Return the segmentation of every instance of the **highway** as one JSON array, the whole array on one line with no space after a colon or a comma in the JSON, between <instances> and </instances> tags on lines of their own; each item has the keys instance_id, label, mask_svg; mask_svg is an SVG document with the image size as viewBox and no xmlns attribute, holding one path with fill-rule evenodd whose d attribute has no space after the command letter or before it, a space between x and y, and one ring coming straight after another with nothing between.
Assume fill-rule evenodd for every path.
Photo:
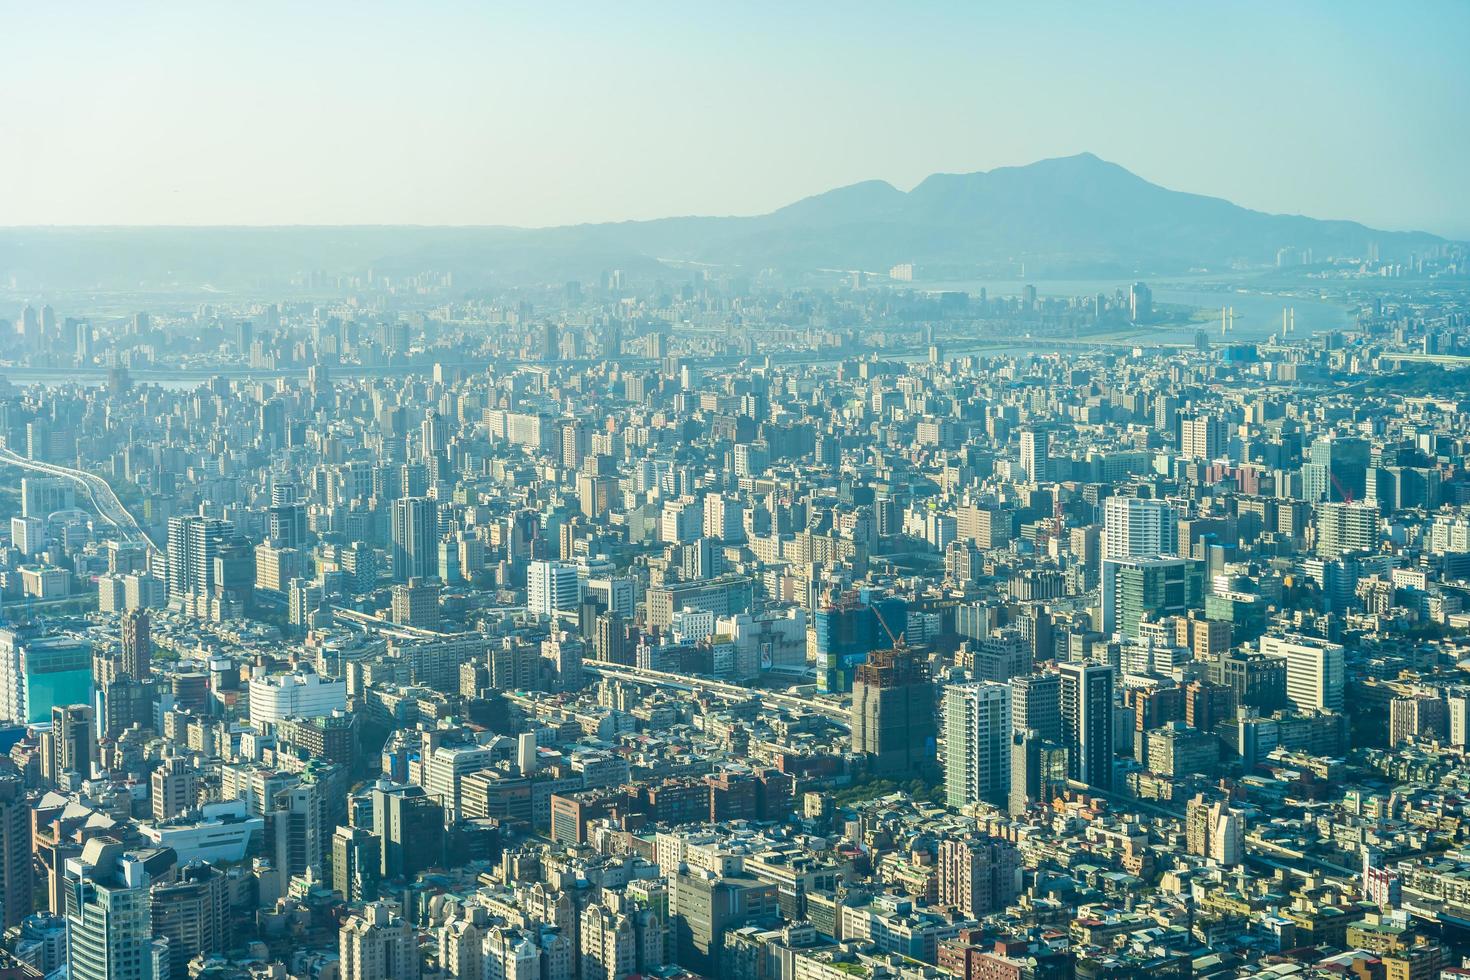
<instances>
[{"instance_id":1,"label":"highway","mask_svg":"<svg viewBox=\"0 0 1470 980\"><path fill-rule=\"evenodd\" d=\"M846 707L831 702L753 688L711 679L671 673L626 665L584 659L583 670L601 676L654 686L689 691L700 691L731 700L746 701L753 695L775 705L818 713L845 726L849 723L849 712Z\"/></svg>"},{"instance_id":2,"label":"highway","mask_svg":"<svg viewBox=\"0 0 1470 980\"><path fill-rule=\"evenodd\" d=\"M161 556L163 552L133 516L123 505L109 484L100 476L81 470L24 458L9 449L0 449L0 462L47 475L67 479L80 485L92 504L93 508L102 520L119 531L125 541L144 544L151 553Z\"/></svg>"}]
</instances>

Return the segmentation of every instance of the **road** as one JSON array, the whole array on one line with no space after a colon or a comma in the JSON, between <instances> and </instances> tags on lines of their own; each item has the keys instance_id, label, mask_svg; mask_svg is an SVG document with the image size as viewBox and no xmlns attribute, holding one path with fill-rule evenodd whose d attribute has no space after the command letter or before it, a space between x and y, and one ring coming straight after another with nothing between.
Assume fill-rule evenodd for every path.
<instances>
[{"instance_id":1,"label":"road","mask_svg":"<svg viewBox=\"0 0 1470 980\"><path fill-rule=\"evenodd\" d=\"M30 459L23 457L8 449L0 449L0 462L47 475L70 480L80 485L92 504L93 508L102 520L116 529L125 541L144 544L151 553L162 556L163 552L134 517L123 505L107 481L94 473Z\"/></svg>"},{"instance_id":2,"label":"road","mask_svg":"<svg viewBox=\"0 0 1470 980\"><path fill-rule=\"evenodd\" d=\"M689 691L703 691L729 700L746 701L753 695L773 704L818 713L843 725L849 724L849 710L844 706L826 701L743 686L711 679L671 673L626 665L584 660L582 670L601 676L654 686Z\"/></svg>"}]
</instances>

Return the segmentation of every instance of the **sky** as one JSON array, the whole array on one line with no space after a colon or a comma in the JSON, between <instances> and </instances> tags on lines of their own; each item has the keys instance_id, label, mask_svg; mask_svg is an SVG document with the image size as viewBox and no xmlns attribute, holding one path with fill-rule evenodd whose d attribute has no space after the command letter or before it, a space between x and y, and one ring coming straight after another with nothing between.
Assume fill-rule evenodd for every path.
<instances>
[{"instance_id":1,"label":"sky","mask_svg":"<svg viewBox=\"0 0 1470 980\"><path fill-rule=\"evenodd\" d=\"M906 190L932 172L967 172L1089 151L1167 187L1223 197L1248 207L1470 238L1470 3L1436 0L1413 2L1174 3L674 2L559 3L351 2L3 3L6 43L0 61L0 224L500 224L532 226L698 214L756 214L847 183L880 177Z\"/></svg>"}]
</instances>

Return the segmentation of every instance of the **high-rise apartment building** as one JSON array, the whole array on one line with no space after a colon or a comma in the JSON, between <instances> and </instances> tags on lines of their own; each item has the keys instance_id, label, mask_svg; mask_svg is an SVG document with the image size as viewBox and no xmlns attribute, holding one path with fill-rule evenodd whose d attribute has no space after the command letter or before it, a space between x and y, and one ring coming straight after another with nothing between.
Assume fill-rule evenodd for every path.
<instances>
[{"instance_id":1,"label":"high-rise apartment building","mask_svg":"<svg viewBox=\"0 0 1470 980\"><path fill-rule=\"evenodd\" d=\"M151 676L151 653L152 649L150 619L146 609L130 609L122 617L120 627L121 648L120 671L136 680L143 680Z\"/></svg>"},{"instance_id":2,"label":"high-rise apartment building","mask_svg":"<svg viewBox=\"0 0 1470 980\"><path fill-rule=\"evenodd\" d=\"M996 837L975 837L962 839L949 837L939 843L936 873L939 904L956 909L967 918L980 918L1004 911L1021 892L1021 859L1019 849L1011 842Z\"/></svg>"},{"instance_id":3,"label":"high-rise apartment building","mask_svg":"<svg viewBox=\"0 0 1470 980\"><path fill-rule=\"evenodd\" d=\"M944 728L944 769L946 796L951 806L961 807L981 800L1004 807L1009 793L1010 783L1011 689L1005 684L983 681L949 685L944 691L942 715Z\"/></svg>"},{"instance_id":4,"label":"high-rise apartment building","mask_svg":"<svg viewBox=\"0 0 1470 980\"><path fill-rule=\"evenodd\" d=\"M1315 553L1325 559L1334 559L1346 552L1376 550L1378 539L1378 512L1375 505L1365 502L1321 503L1317 508L1315 524Z\"/></svg>"},{"instance_id":5,"label":"high-rise apartment building","mask_svg":"<svg viewBox=\"0 0 1470 980\"><path fill-rule=\"evenodd\" d=\"M34 911L35 873L33 869L31 811L23 781L17 776L0 773L0 922L6 930L17 925Z\"/></svg>"},{"instance_id":6,"label":"high-rise apartment building","mask_svg":"<svg viewBox=\"0 0 1470 980\"><path fill-rule=\"evenodd\" d=\"M196 515L170 517L168 525L167 558L168 593L170 602L183 602L191 605L201 598L209 596L216 586L216 560L226 539L232 536L234 528L229 521Z\"/></svg>"},{"instance_id":7,"label":"high-rise apartment building","mask_svg":"<svg viewBox=\"0 0 1470 980\"><path fill-rule=\"evenodd\" d=\"M373 902L343 922L339 935L340 973L341 980L417 980L421 973L416 934L411 924L385 903Z\"/></svg>"}]
</instances>

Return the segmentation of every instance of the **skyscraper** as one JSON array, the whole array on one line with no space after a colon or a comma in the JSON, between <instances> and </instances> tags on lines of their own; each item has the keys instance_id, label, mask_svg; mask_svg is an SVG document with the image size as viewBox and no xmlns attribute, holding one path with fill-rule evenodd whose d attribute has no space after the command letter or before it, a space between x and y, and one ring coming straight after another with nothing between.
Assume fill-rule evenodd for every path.
<instances>
[{"instance_id":1,"label":"skyscraper","mask_svg":"<svg viewBox=\"0 0 1470 980\"><path fill-rule=\"evenodd\" d=\"M53 706L51 714L52 727L48 735L53 756L53 777L63 772L73 772L86 779L92 776L93 751L96 741L94 732L95 712L91 705L81 704Z\"/></svg>"},{"instance_id":2,"label":"skyscraper","mask_svg":"<svg viewBox=\"0 0 1470 980\"><path fill-rule=\"evenodd\" d=\"M1317 508L1315 527L1316 532L1315 553L1325 559L1334 559L1347 552L1376 549L1378 538L1377 528L1378 512L1375 505L1365 502L1321 503Z\"/></svg>"},{"instance_id":3,"label":"skyscraper","mask_svg":"<svg viewBox=\"0 0 1470 980\"><path fill-rule=\"evenodd\" d=\"M935 702L934 689L925 660L911 649L879 650L856 670L851 711L852 750L865 756L870 773L887 775L914 773L932 761L935 732Z\"/></svg>"},{"instance_id":4,"label":"skyscraper","mask_svg":"<svg viewBox=\"0 0 1470 980\"><path fill-rule=\"evenodd\" d=\"M98 836L84 843L80 857L67 858L64 865L64 912L67 921L68 943L67 961L70 980L145 980L152 976L153 942L149 878L141 858L115 839Z\"/></svg>"},{"instance_id":5,"label":"skyscraper","mask_svg":"<svg viewBox=\"0 0 1470 980\"><path fill-rule=\"evenodd\" d=\"M1049 435L1045 429L1027 428L1020 433L1020 466L1028 481L1034 483L1044 482L1050 478L1049 443Z\"/></svg>"},{"instance_id":6,"label":"skyscraper","mask_svg":"<svg viewBox=\"0 0 1470 980\"><path fill-rule=\"evenodd\" d=\"M0 921L6 929L17 925L34 911L35 876L32 859L31 810L22 780L17 776L0 773Z\"/></svg>"},{"instance_id":7,"label":"skyscraper","mask_svg":"<svg viewBox=\"0 0 1470 980\"><path fill-rule=\"evenodd\" d=\"M1260 642L1261 653L1284 660L1286 669L1286 698L1296 710L1330 710L1340 712L1344 709L1345 681L1345 650L1344 646L1313 637L1292 634L1284 636L1262 636Z\"/></svg>"},{"instance_id":8,"label":"skyscraper","mask_svg":"<svg viewBox=\"0 0 1470 980\"><path fill-rule=\"evenodd\" d=\"M1045 804L1065 791L1068 778L1068 750L1056 741L1045 739L1034 729L1015 729L1012 734L1010 748L1011 758L1010 789L1007 809L1012 816L1023 813L1034 804Z\"/></svg>"},{"instance_id":9,"label":"skyscraper","mask_svg":"<svg viewBox=\"0 0 1470 980\"><path fill-rule=\"evenodd\" d=\"M533 561L527 570L527 610L534 615L550 618L559 610L571 610L576 608L580 588L576 565L569 562L553 561Z\"/></svg>"},{"instance_id":10,"label":"skyscraper","mask_svg":"<svg viewBox=\"0 0 1470 980\"><path fill-rule=\"evenodd\" d=\"M1069 771L1071 778L1100 789L1109 790L1112 786L1113 750L1113 708L1114 668L1110 665L1091 663L1064 663L1059 666L1063 742L1069 753Z\"/></svg>"},{"instance_id":11,"label":"skyscraper","mask_svg":"<svg viewBox=\"0 0 1470 980\"><path fill-rule=\"evenodd\" d=\"M1130 638L1139 636L1139 624L1145 617L1156 620L1172 615L1183 615L1202 603L1203 577L1198 563L1184 559L1155 557L1103 560L1101 581L1102 631L1109 635L1118 633Z\"/></svg>"},{"instance_id":12,"label":"skyscraper","mask_svg":"<svg viewBox=\"0 0 1470 980\"><path fill-rule=\"evenodd\" d=\"M1220 419L1208 414L1199 414L1181 420L1181 455L1187 459L1197 459L1212 460L1223 453L1227 436L1226 426Z\"/></svg>"},{"instance_id":13,"label":"skyscraper","mask_svg":"<svg viewBox=\"0 0 1470 980\"><path fill-rule=\"evenodd\" d=\"M391 527L392 573L394 582L404 583L413 578L431 578L437 574L437 543L439 538L436 501L427 497L404 497L393 502Z\"/></svg>"},{"instance_id":14,"label":"skyscraper","mask_svg":"<svg viewBox=\"0 0 1470 980\"><path fill-rule=\"evenodd\" d=\"M1363 501L1366 496L1368 471L1372 450L1368 441L1360 437L1335 434L1319 436L1308 449L1308 459L1302 468L1303 497L1310 502L1328 502Z\"/></svg>"},{"instance_id":15,"label":"skyscraper","mask_svg":"<svg viewBox=\"0 0 1470 980\"><path fill-rule=\"evenodd\" d=\"M1012 697L1012 726L1014 731L1035 730L1041 739L1057 743L1061 738L1060 691L1060 677L1054 673L1037 673L1010 679Z\"/></svg>"},{"instance_id":16,"label":"skyscraper","mask_svg":"<svg viewBox=\"0 0 1470 980\"><path fill-rule=\"evenodd\" d=\"M1174 508L1162 501L1143 498L1114 496L1104 501L1104 540L1103 559L1132 558L1162 555L1177 555L1179 550L1178 515Z\"/></svg>"},{"instance_id":17,"label":"skyscraper","mask_svg":"<svg viewBox=\"0 0 1470 980\"><path fill-rule=\"evenodd\" d=\"M945 789L949 804L958 808L980 800L1004 807L1009 793L1010 781L1011 689L1005 684L984 681L951 685L945 688L943 704Z\"/></svg>"},{"instance_id":18,"label":"skyscraper","mask_svg":"<svg viewBox=\"0 0 1470 980\"><path fill-rule=\"evenodd\" d=\"M151 627L147 609L138 608L127 611L122 617L120 625L121 650L120 671L137 680L143 680L151 676Z\"/></svg>"},{"instance_id":19,"label":"skyscraper","mask_svg":"<svg viewBox=\"0 0 1470 980\"><path fill-rule=\"evenodd\" d=\"M168 589L170 602L183 602L192 605L197 599L208 596L215 586L216 558L225 539L233 534L233 525L227 521L196 515L170 517L168 526L167 557Z\"/></svg>"}]
</instances>

